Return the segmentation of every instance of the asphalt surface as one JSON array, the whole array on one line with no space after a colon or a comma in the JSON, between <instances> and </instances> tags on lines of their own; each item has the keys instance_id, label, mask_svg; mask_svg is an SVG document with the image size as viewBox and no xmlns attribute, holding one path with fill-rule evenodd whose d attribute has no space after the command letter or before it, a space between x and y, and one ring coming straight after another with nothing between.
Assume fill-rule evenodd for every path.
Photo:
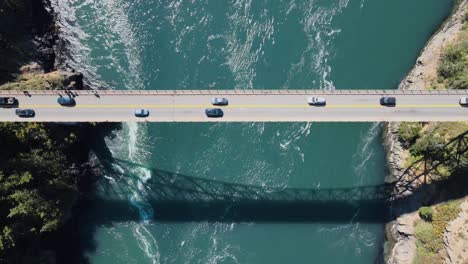
<instances>
[{"instance_id":1,"label":"asphalt surface","mask_svg":"<svg viewBox=\"0 0 468 264\"><path fill-rule=\"evenodd\" d=\"M468 95L452 94L396 94L397 105L393 107L380 106L379 101L381 94L319 94L327 100L326 106L311 106L307 104L307 96L313 96L313 91L309 94L284 94L240 95L224 94L215 95L219 97L226 97L229 101L229 106L220 106L224 113L223 118L208 118L205 114L205 108L215 108L210 103L212 95L203 94L167 95L122 95L102 94L98 96L91 93L80 94L75 97L76 106L72 107L60 106L57 102L58 95L41 95L33 94L29 96L22 94L14 95L19 101L19 108L27 108L34 109L36 114L34 118L21 118L15 115L15 109L0 109L0 121L71 122L131 122L135 121L160 122L290 122L317 121L334 121L338 122L355 121L367 122L382 121L468 121L468 107L462 107L459 103L459 97ZM148 118L136 118L133 112L137 109L147 109L151 112Z\"/></svg>"}]
</instances>

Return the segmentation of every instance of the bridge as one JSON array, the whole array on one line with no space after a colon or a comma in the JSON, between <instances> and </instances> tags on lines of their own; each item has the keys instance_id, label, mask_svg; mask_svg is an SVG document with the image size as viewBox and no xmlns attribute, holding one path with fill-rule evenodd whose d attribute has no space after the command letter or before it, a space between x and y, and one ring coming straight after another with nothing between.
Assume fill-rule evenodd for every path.
<instances>
[{"instance_id":1,"label":"bridge","mask_svg":"<svg viewBox=\"0 0 468 264\"><path fill-rule=\"evenodd\" d=\"M19 102L18 107L34 109L36 114L34 118L19 118L12 109L0 109L0 121L70 122L126 122L130 121L143 122L266 122L353 121L369 122L390 121L468 121L468 107L464 107L459 104L460 97L468 96L468 90L299 90L79 90L36 90L32 91L0 91L0 96L15 96ZM212 97L223 97L229 99L229 105L221 107L225 115L221 118L207 118L204 109L214 107L209 103ZM76 105L72 107L62 107L56 102L59 96L65 97L70 96L75 99ZM311 96L324 97L327 104L320 106L309 106L306 98ZM396 97L396 105L392 107L380 106L379 99L383 96ZM150 115L145 118L134 117L135 109L149 109Z\"/></svg>"}]
</instances>

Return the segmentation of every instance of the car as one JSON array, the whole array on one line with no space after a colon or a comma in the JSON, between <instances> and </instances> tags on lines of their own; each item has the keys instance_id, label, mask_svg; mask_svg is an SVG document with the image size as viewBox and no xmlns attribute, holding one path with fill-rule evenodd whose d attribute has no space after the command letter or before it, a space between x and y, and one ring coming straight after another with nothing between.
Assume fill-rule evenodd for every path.
<instances>
[{"instance_id":1,"label":"car","mask_svg":"<svg viewBox=\"0 0 468 264\"><path fill-rule=\"evenodd\" d=\"M15 112L16 115L23 118L34 117L35 115L35 111L32 109L16 109Z\"/></svg>"},{"instance_id":2,"label":"car","mask_svg":"<svg viewBox=\"0 0 468 264\"><path fill-rule=\"evenodd\" d=\"M63 106L75 106L76 104L76 100L75 102L74 98L70 97L59 97L57 100L58 103Z\"/></svg>"},{"instance_id":3,"label":"car","mask_svg":"<svg viewBox=\"0 0 468 264\"><path fill-rule=\"evenodd\" d=\"M468 97L460 97L459 102L460 105L463 106L468 106Z\"/></svg>"},{"instance_id":4,"label":"car","mask_svg":"<svg viewBox=\"0 0 468 264\"><path fill-rule=\"evenodd\" d=\"M138 117L148 117L150 115L150 111L146 109L138 109L134 111L135 116Z\"/></svg>"},{"instance_id":5,"label":"car","mask_svg":"<svg viewBox=\"0 0 468 264\"><path fill-rule=\"evenodd\" d=\"M396 104L396 98L394 97L384 97L380 98L380 104L383 106L395 106Z\"/></svg>"},{"instance_id":6,"label":"car","mask_svg":"<svg viewBox=\"0 0 468 264\"><path fill-rule=\"evenodd\" d=\"M326 105L326 99L322 97L308 97L307 100L308 104L311 105Z\"/></svg>"},{"instance_id":7,"label":"car","mask_svg":"<svg viewBox=\"0 0 468 264\"><path fill-rule=\"evenodd\" d=\"M218 118L223 117L224 114L222 110L218 108L210 108L205 110L205 113L207 117Z\"/></svg>"},{"instance_id":8,"label":"car","mask_svg":"<svg viewBox=\"0 0 468 264\"><path fill-rule=\"evenodd\" d=\"M0 97L0 107L8 108L17 107L18 105L18 100L14 97Z\"/></svg>"},{"instance_id":9,"label":"car","mask_svg":"<svg viewBox=\"0 0 468 264\"><path fill-rule=\"evenodd\" d=\"M228 99L224 98L212 98L211 101L212 105L221 106L229 105L228 104Z\"/></svg>"}]
</instances>

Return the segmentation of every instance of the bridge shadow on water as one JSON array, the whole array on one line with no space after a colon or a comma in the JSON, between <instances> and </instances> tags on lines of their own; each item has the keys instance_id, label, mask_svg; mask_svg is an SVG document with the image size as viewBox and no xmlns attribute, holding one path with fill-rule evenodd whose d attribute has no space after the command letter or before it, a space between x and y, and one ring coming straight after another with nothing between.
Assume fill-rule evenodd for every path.
<instances>
[{"instance_id":1,"label":"bridge shadow on water","mask_svg":"<svg viewBox=\"0 0 468 264\"><path fill-rule=\"evenodd\" d=\"M61 235L57 236L55 243L60 247L58 258L66 263L90 263L87 254L96 251L97 245L94 236L98 226L113 226L116 222L141 221L143 217L137 207L150 205L154 213L151 219L157 222L190 222L203 221L212 222L315 223L339 223L362 222L382 224L393 220L402 214L417 211L421 204L431 205L462 197L468 194L468 166L467 161L468 131L447 144L457 144L457 152L440 161L432 162L421 171L420 162L426 163L425 158L409 165L400 176L412 179L405 185L400 186L390 183L373 186L363 186L325 189L319 188L273 188L225 182L186 175L148 167L128 161L114 158L104 142L96 145L94 150L100 162L99 166L113 179L99 185L98 195L85 197L75 210L75 217L69 222ZM453 162L453 158L459 165L450 177L442 180L425 179L447 161ZM137 191L148 204L142 205L131 201ZM141 173L150 171L151 178L141 181ZM442 195L429 195L430 199L422 201L417 197L428 197L427 193L438 193ZM416 180L425 184L414 184Z\"/></svg>"},{"instance_id":2,"label":"bridge shadow on water","mask_svg":"<svg viewBox=\"0 0 468 264\"><path fill-rule=\"evenodd\" d=\"M114 163L125 169L119 172L113 171L114 177L118 183L113 186L107 184L103 191L100 198L94 199L98 208L106 208L106 214L98 217L110 221L120 221L141 220L141 216L125 197L130 197L130 188L134 190L134 186L126 186L128 177L138 179L134 169L142 168L151 171L151 178L142 183L144 187L144 196L154 210L154 220L158 222L205 221L214 222L344 222L359 222L384 223L392 220L402 214L416 210L420 205L410 203L415 196L420 196L426 192L433 191L435 187L448 189L450 185L468 184L465 168L451 178L445 180L427 184L412 190L412 194L399 198L392 198L395 186L391 183L372 186L362 186L346 188L317 189L285 188L273 188L217 181L147 167L127 161L115 159ZM463 191L447 193L444 199L453 199L462 197L467 193ZM433 203L442 202L434 199ZM397 211L390 208L399 208Z\"/></svg>"},{"instance_id":3,"label":"bridge shadow on water","mask_svg":"<svg viewBox=\"0 0 468 264\"><path fill-rule=\"evenodd\" d=\"M151 171L151 178L142 183L144 187L145 197L154 210L154 220L159 222L200 221L224 222L348 222L352 219L363 222L385 222L387 198L392 186L388 183L383 185L348 188L320 189L274 188L231 183L200 178L153 168L149 168L127 161L115 159L113 163L121 166L125 171L114 172L113 178L118 180L118 184L108 185L101 191L101 198L95 200L101 208L111 208L112 216L108 216L108 220L117 221L138 220L139 216L137 212L129 214L130 202L126 199L121 199L123 193L129 192L124 185L129 183L125 179L129 177L136 178L135 172L140 168ZM114 186L121 186L117 190Z\"/></svg>"},{"instance_id":4,"label":"bridge shadow on water","mask_svg":"<svg viewBox=\"0 0 468 264\"><path fill-rule=\"evenodd\" d=\"M93 199L97 207L106 208L106 214L98 217L107 221L121 221L138 220L142 218L129 200L137 191L150 204L154 212L153 219L159 222L200 221L223 222L347 222L351 221L382 223L390 221L402 214L417 210L422 204L417 198L435 190L451 190L451 192L422 202L426 205L442 202L446 200L461 197L467 193L466 188L454 188L458 186L466 186L467 170L468 130L453 139L440 148L441 153L447 150L456 149L455 153L446 153L445 158L435 161L430 161L425 157L412 163L401 173L400 178L406 177L410 179L406 184L397 186L391 182L379 185L324 189L320 188L273 188L226 182L181 174L150 167L113 157L105 144L95 144L100 165L116 182L115 184L103 184L99 196ZM458 167L447 180L427 180L427 176L437 172L440 166L447 162L456 163ZM140 178L142 171L150 172L151 177L143 182ZM422 163L427 164L421 169Z\"/></svg>"}]
</instances>

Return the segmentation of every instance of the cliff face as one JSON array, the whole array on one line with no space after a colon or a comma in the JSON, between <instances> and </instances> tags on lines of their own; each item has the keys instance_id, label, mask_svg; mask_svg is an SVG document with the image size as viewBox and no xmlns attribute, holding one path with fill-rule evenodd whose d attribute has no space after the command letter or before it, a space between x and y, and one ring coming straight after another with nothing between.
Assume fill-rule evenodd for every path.
<instances>
[{"instance_id":1,"label":"cliff face","mask_svg":"<svg viewBox=\"0 0 468 264\"><path fill-rule=\"evenodd\" d=\"M57 30L54 21L53 13L51 11L49 0L4 0L0 4L0 89L18 89L22 90L39 89L82 89L83 87L81 74L68 71L55 69L55 62L56 56L54 50L57 38Z\"/></svg>"},{"instance_id":2,"label":"cliff face","mask_svg":"<svg viewBox=\"0 0 468 264\"><path fill-rule=\"evenodd\" d=\"M20 67L33 61L37 63L46 71L51 71L54 67L55 56L53 48L56 39L53 18L46 10L48 3L37 0L10 0L8 1L3 1L0 10L0 57L2 61L0 68L0 84L9 81L14 80L19 72Z\"/></svg>"},{"instance_id":3,"label":"cliff face","mask_svg":"<svg viewBox=\"0 0 468 264\"><path fill-rule=\"evenodd\" d=\"M441 28L429 41L418 58L414 67L399 85L399 89L411 89L450 88L443 86L447 84L440 75L441 64L444 63L444 58L447 48L466 40L466 25L468 5L468 0L462 0L450 18L443 24ZM419 263L423 261L418 254L418 235L415 229L422 221L417 211L402 215L389 225L390 232L389 236L393 246L389 251L387 258L388 263L402 264ZM401 177L410 158L408 148L400 142L400 129L401 123L387 123L384 139L387 150L387 158L391 174L388 181L396 181L397 188L411 184L414 188L415 183L410 183L412 179L407 177ZM454 237L457 232L449 232L447 227L444 236L444 246L432 260L437 259L446 263L463 263L468 260L463 249L468 247L468 238ZM443 133L450 134L447 130L455 130L459 132L468 129L468 123L427 123L421 124L421 133L441 133L442 128L447 127ZM422 195L412 195L412 207L418 208L426 204L428 200L434 200L440 194L436 192L427 192ZM462 211L453 222L462 223L468 222L468 214ZM407 190L397 195L402 196L411 195L411 191ZM466 73L466 63L459 73ZM448 224L454 230L452 226L457 224Z\"/></svg>"}]
</instances>

